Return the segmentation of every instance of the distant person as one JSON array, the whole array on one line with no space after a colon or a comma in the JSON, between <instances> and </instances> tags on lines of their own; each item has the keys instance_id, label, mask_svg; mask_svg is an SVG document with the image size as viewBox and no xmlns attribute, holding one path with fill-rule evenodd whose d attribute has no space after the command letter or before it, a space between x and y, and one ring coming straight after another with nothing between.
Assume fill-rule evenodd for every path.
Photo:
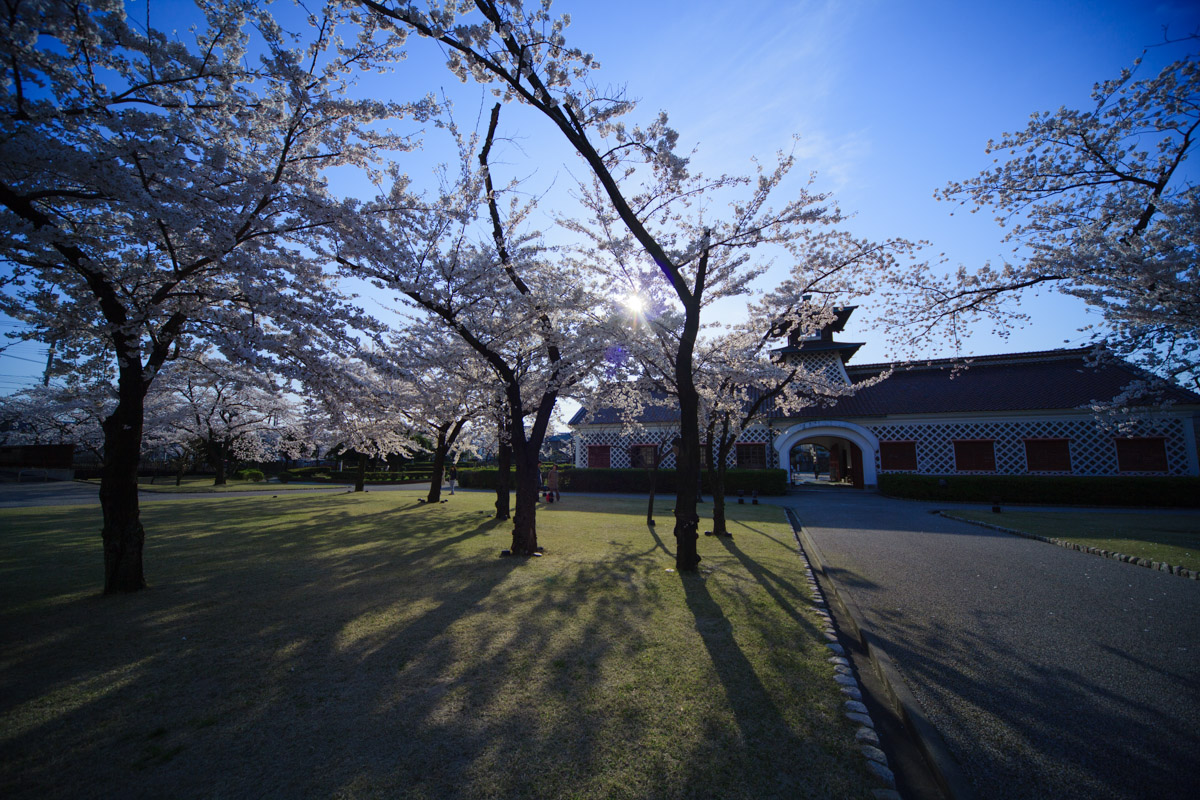
<instances>
[{"instance_id":1,"label":"distant person","mask_svg":"<svg viewBox=\"0 0 1200 800\"><path fill-rule=\"evenodd\" d=\"M449 468L447 474L449 486L449 495L455 495L455 487L457 476L457 468L453 463Z\"/></svg>"},{"instance_id":2,"label":"distant person","mask_svg":"<svg viewBox=\"0 0 1200 800\"><path fill-rule=\"evenodd\" d=\"M553 496L555 503L561 499L559 491L559 474L557 470L557 464L552 466L546 478L547 496Z\"/></svg>"},{"instance_id":3,"label":"distant person","mask_svg":"<svg viewBox=\"0 0 1200 800\"><path fill-rule=\"evenodd\" d=\"M821 472L819 464L814 464L814 481L819 480Z\"/></svg>"}]
</instances>

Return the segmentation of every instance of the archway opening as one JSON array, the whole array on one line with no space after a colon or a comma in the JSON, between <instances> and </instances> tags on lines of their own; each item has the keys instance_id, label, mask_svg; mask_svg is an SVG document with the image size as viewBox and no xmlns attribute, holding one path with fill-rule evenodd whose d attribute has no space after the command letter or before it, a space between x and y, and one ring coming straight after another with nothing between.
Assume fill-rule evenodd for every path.
<instances>
[{"instance_id":1,"label":"archway opening","mask_svg":"<svg viewBox=\"0 0 1200 800\"><path fill-rule=\"evenodd\" d=\"M813 481L830 485L845 485L860 489L865 487L862 450L856 443L846 438L826 435L818 435L803 438L792 444L789 453L790 475L793 485Z\"/></svg>"}]
</instances>

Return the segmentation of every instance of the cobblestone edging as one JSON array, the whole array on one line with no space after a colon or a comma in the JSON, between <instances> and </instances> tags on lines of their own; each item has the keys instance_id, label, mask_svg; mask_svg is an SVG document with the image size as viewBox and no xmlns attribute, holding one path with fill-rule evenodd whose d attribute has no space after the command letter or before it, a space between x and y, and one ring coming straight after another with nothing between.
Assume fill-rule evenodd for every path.
<instances>
[{"instance_id":1,"label":"cobblestone edging","mask_svg":"<svg viewBox=\"0 0 1200 800\"><path fill-rule=\"evenodd\" d=\"M946 511L937 511L939 515L945 518L975 525L1022 537L1052 544L1065 548L1100 556L1195 580L1200 580L1200 571L1143 558L1136 557L1105 549L1087 546L1056 538L1042 536L985 522L958 516Z\"/></svg>"},{"instance_id":2,"label":"cobblestone edging","mask_svg":"<svg viewBox=\"0 0 1200 800\"><path fill-rule=\"evenodd\" d=\"M879 747L880 741L875 729L875 724L862 700L862 692L842 645L838 643L837 631L823 594L818 586L809 560L798 534L794 531L798 553L804 564L806 581L812 596L816 613L824 623L823 633L831 654L827 661L833 664L835 672L834 678L846 699L843 704L843 714L859 726L855 734L856 743L864 756L867 770L882 787L872 790L877 800L901 800L901 796L896 790L895 776L889 766L886 755Z\"/></svg>"}]
</instances>

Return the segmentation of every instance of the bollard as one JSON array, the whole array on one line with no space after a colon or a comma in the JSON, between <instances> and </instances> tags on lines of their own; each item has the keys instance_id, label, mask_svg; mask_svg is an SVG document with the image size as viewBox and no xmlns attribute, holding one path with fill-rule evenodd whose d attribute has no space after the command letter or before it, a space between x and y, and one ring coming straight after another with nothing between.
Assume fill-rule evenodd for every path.
<instances>
[{"instance_id":1,"label":"bollard","mask_svg":"<svg viewBox=\"0 0 1200 800\"><path fill-rule=\"evenodd\" d=\"M752 495L752 504L759 504L758 495L758 489L754 489Z\"/></svg>"},{"instance_id":2,"label":"bollard","mask_svg":"<svg viewBox=\"0 0 1200 800\"><path fill-rule=\"evenodd\" d=\"M738 504L744 504L744 490L739 488L738 493Z\"/></svg>"}]
</instances>

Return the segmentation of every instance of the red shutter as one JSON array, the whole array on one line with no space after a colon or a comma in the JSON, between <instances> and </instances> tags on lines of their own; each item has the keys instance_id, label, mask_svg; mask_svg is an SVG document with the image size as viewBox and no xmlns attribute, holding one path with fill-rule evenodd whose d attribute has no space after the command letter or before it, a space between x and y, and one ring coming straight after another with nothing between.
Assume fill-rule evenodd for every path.
<instances>
[{"instance_id":1,"label":"red shutter","mask_svg":"<svg viewBox=\"0 0 1200 800\"><path fill-rule=\"evenodd\" d=\"M1118 461L1118 469L1122 472L1167 472L1168 466L1164 439L1160 437L1142 437L1138 438L1119 438L1115 439Z\"/></svg>"},{"instance_id":2,"label":"red shutter","mask_svg":"<svg viewBox=\"0 0 1200 800\"><path fill-rule=\"evenodd\" d=\"M1069 440L1065 439L1024 439L1028 472L1071 472L1071 464Z\"/></svg>"},{"instance_id":3,"label":"red shutter","mask_svg":"<svg viewBox=\"0 0 1200 800\"><path fill-rule=\"evenodd\" d=\"M916 447L916 442L880 442L880 451L881 469L891 471L918 471L918 466Z\"/></svg>"},{"instance_id":4,"label":"red shutter","mask_svg":"<svg viewBox=\"0 0 1200 800\"><path fill-rule=\"evenodd\" d=\"M990 440L960 440L953 442L955 454L955 470L961 472L995 472L995 459L994 442Z\"/></svg>"},{"instance_id":5,"label":"red shutter","mask_svg":"<svg viewBox=\"0 0 1200 800\"><path fill-rule=\"evenodd\" d=\"M588 468L610 468L610 447L607 445L589 445L587 449L588 455Z\"/></svg>"}]
</instances>

